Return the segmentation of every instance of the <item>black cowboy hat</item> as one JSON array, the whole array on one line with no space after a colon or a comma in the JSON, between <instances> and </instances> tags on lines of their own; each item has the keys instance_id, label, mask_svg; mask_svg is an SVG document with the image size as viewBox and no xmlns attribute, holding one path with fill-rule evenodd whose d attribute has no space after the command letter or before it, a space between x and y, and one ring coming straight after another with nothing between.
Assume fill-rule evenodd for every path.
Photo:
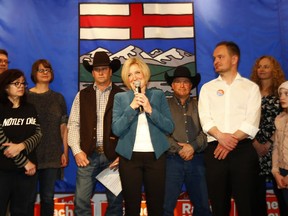
<instances>
[{"instance_id":1,"label":"black cowboy hat","mask_svg":"<svg viewBox=\"0 0 288 216\"><path fill-rule=\"evenodd\" d=\"M195 76L191 76L191 74L188 68L184 66L180 66L175 69L174 74L173 76L169 76L167 72L165 74L165 79L167 83L171 86L174 79L178 77L183 77L187 78L191 81L192 85L192 89L194 89L200 83L201 77L199 73L195 73L197 74Z\"/></svg>"},{"instance_id":2,"label":"black cowboy hat","mask_svg":"<svg viewBox=\"0 0 288 216\"><path fill-rule=\"evenodd\" d=\"M116 59L113 59L111 62L110 59L106 52L102 51L98 51L100 52L95 52L93 59L93 64L91 65L90 66L89 61L84 59L83 61L83 65L86 70L91 73L94 67L104 66L108 66L112 69L112 73L116 72L121 66L121 64L120 60Z\"/></svg>"}]
</instances>

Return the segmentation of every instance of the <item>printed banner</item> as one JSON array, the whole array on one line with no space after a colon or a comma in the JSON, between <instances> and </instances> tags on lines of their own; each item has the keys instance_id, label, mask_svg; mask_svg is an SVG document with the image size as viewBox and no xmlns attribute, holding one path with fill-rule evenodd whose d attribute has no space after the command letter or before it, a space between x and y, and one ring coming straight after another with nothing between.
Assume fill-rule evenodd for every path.
<instances>
[{"instance_id":1,"label":"printed banner","mask_svg":"<svg viewBox=\"0 0 288 216\"><path fill-rule=\"evenodd\" d=\"M54 216L74 216L74 203L73 205L74 198L74 194L57 194L54 200ZM106 209L108 205L105 194L99 193L93 196L91 200L91 204L92 216L105 216ZM183 193L179 198L174 211L174 216L193 216L193 206L187 197L188 197L187 193ZM267 202L268 216L279 216L279 211L277 199L274 194L267 193L267 199L266 197ZM140 215L138 216L148 216L147 207L144 199L141 204ZM231 207L230 216L238 216L235 203L233 199L231 199ZM40 211L39 198L38 201L35 205L35 210L34 216L40 216ZM125 212L125 209L123 205L123 212Z\"/></svg>"}]
</instances>

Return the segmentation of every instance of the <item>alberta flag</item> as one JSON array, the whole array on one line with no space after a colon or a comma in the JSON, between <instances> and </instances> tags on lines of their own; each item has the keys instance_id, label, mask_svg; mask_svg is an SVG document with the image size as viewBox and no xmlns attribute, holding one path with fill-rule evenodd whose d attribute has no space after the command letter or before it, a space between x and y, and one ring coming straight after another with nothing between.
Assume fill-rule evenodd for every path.
<instances>
[{"instance_id":1,"label":"alberta flag","mask_svg":"<svg viewBox=\"0 0 288 216\"><path fill-rule=\"evenodd\" d=\"M79 66L80 88L93 81L91 74L85 70L82 64L83 59L88 59L92 65L94 53L101 50L107 52L111 59L119 59L122 65L128 57L137 57L142 59L148 64L151 71L151 77L149 87L153 87L160 88L166 91L170 90L164 80L164 74L166 71L171 75L172 71L178 66L182 65L187 66L190 70L192 75L196 72L195 59L194 17L192 2L179 2L181 1L152 3L143 1L137 1L133 2L121 1L121 3L114 3L98 1L91 3L79 3ZM121 69L113 74L112 80L117 83L121 83Z\"/></svg>"}]
</instances>

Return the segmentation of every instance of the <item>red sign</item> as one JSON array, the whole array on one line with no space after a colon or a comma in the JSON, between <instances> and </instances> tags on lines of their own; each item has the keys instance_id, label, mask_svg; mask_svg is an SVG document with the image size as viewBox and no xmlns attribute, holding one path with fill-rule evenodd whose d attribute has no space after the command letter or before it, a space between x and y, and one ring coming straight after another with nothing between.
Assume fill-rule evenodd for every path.
<instances>
[{"instance_id":1,"label":"red sign","mask_svg":"<svg viewBox=\"0 0 288 216\"><path fill-rule=\"evenodd\" d=\"M54 199L55 203L54 212L54 216L74 216L74 206L73 202L74 198L74 195L69 195L65 196L64 193L62 197L61 195ZM174 216L193 216L193 206L189 200L187 199L185 194L181 194L181 198L183 198L178 200L176 207L174 211ZM267 194L267 207L269 216L279 216L278 202L275 196L271 194ZM98 203L94 203L95 200L91 200L92 215L95 215L95 209L98 208L96 212L100 212L100 216L104 216L106 209L108 205L107 201L99 201ZM142 201L141 205L140 214L139 216L148 216L146 202ZM231 199L231 209L230 216L238 216L235 203L233 199ZM34 216L40 216L40 204L36 202L34 212ZM124 206L122 211L125 211ZM97 197L97 193L95 196Z\"/></svg>"}]
</instances>

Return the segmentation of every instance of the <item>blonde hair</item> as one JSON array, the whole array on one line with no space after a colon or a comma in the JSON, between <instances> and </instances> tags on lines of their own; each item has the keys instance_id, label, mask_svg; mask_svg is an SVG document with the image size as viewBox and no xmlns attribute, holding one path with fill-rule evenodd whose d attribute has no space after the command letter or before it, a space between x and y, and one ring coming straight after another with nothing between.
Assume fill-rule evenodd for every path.
<instances>
[{"instance_id":1,"label":"blonde hair","mask_svg":"<svg viewBox=\"0 0 288 216\"><path fill-rule=\"evenodd\" d=\"M282 82L283 83L286 79L285 80L285 75L279 63L274 57L265 55L257 59L256 60L254 65L252 69L252 73L251 74L250 79L254 82L259 86L260 90L262 90L262 86L261 81L258 76L257 71L259 64L259 63L262 59L266 58L270 61L271 65L270 65L272 72L272 85L271 85L269 90L270 94L278 96L278 88Z\"/></svg>"},{"instance_id":2,"label":"blonde hair","mask_svg":"<svg viewBox=\"0 0 288 216\"><path fill-rule=\"evenodd\" d=\"M150 70L148 66L145 62L140 59L136 57L134 57L126 60L123 65L121 73L121 77L123 81L127 88L131 89L131 87L128 76L129 75L130 67L135 64L138 65L138 66L143 74L145 82L145 84L147 84L149 80L151 75Z\"/></svg>"},{"instance_id":3,"label":"blonde hair","mask_svg":"<svg viewBox=\"0 0 288 216\"><path fill-rule=\"evenodd\" d=\"M280 89L283 88L287 90L288 90L288 81L283 82L280 86L279 85L278 92L279 96L280 94Z\"/></svg>"}]
</instances>

